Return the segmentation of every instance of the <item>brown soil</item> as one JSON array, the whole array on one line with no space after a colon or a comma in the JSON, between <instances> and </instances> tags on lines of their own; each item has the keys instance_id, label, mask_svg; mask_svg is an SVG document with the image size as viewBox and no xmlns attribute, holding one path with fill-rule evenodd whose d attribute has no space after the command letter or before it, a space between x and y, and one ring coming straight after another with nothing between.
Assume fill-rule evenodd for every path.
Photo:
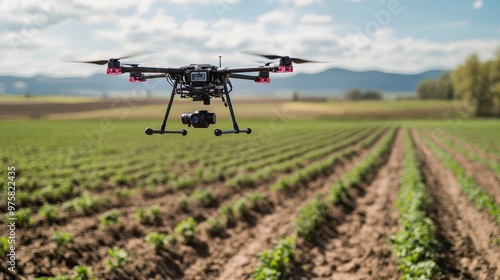
<instances>
[{"instance_id":1,"label":"brown soil","mask_svg":"<svg viewBox=\"0 0 500 280\"><path fill-rule=\"evenodd\" d=\"M167 98L143 98L125 97L123 98L108 98L93 102L69 103L60 103L54 102L25 100L17 101L5 101L0 103L0 119L41 118L49 115L74 113L100 110L121 108L126 107L126 108L151 105L165 104L169 103ZM246 105L255 104L285 104L286 100L282 99L238 99L238 104Z\"/></svg>"},{"instance_id":2,"label":"brown soil","mask_svg":"<svg viewBox=\"0 0 500 280\"><path fill-rule=\"evenodd\" d=\"M50 114L73 113L97 110L118 108L130 106L139 106L160 104L160 99L153 98L145 98L147 99L135 100L128 100L128 103L120 99L106 99L96 102L72 103L62 103L38 101L36 102L26 102L22 101L16 102L4 102L0 103L0 117L42 117ZM166 100L161 99L164 103Z\"/></svg>"},{"instance_id":3,"label":"brown soil","mask_svg":"<svg viewBox=\"0 0 500 280\"><path fill-rule=\"evenodd\" d=\"M429 194L433 202L429 209L429 215L437 227L437 236L440 243L438 263L443 275L441 279L500 279L499 261L500 257L500 246L492 244L492 239L500 237L500 228L485 211L480 211L466 198L453 174L443 166L437 157L427 148L418 135L413 132L418 154L421 161L422 169Z\"/></svg>"},{"instance_id":4,"label":"brown soil","mask_svg":"<svg viewBox=\"0 0 500 280\"><path fill-rule=\"evenodd\" d=\"M298 189L293 195L282 194L278 194L274 197L277 207L273 213L244 228L237 228L226 237L220 239L212 240L214 244L212 254L207 259L200 259L188 269L184 279L246 279L250 277L253 271L258 265L257 254L262 251L271 248L275 243L277 238L290 233L293 220L296 216L297 211L319 193L325 193L329 186L362 159L372 149L366 149L353 158L344 160L332 170L333 173L328 176L307 184L308 185Z\"/></svg>"},{"instance_id":5,"label":"brown soil","mask_svg":"<svg viewBox=\"0 0 500 280\"><path fill-rule=\"evenodd\" d=\"M400 164L404 159L403 131L401 129L396 138L387 162L378 171L374 170L372 175L350 192L348 199L333 209L329 222L317 232L316 237L310 242L303 242L298 245L297 254L299 256L293 272L292 277L312 279L393 279L398 277L397 261L392 254L392 249L388 241L389 236L395 234L398 229L397 212L393 206L395 202L399 185Z\"/></svg>"},{"instance_id":6,"label":"brown soil","mask_svg":"<svg viewBox=\"0 0 500 280\"><path fill-rule=\"evenodd\" d=\"M206 208L191 204L187 213L179 209L177 200L184 191L188 193L193 190L163 192L152 197L137 195L116 207L120 212L121 225L105 228L100 225L99 217L104 209L92 214L73 217L68 216L56 224L50 224L46 222L39 222L31 227L18 229L18 234L21 245L17 248L18 260L18 275L45 276L68 274L75 265L86 265L92 268L93 275L101 279L111 278L111 274L105 264L108 249L116 246L124 248L132 254L132 262L118 272L131 278L162 279L168 278L178 279L191 273L200 261L212 260L223 264L226 259L214 254L226 250L233 251L230 240L235 238L239 242L245 242L244 236L259 235L260 229L276 223L273 219L289 216L290 204L297 204L313 195L310 189L303 188L295 193L287 195L277 195L268 189L269 183L250 189L230 189L220 182L211 185L218 199L218 203ZM220 237L211 237L206 234L206 219L217 214L217 206L240 197L245 192L260 192L268 195L270 202L245 217ZM151 245L144 242L144 237L150 232L171 233L176 224L191 215L200 223L200 234L197 241L184 245L178 245L156 253ZM155 204L160 205L163 215L160 222L150 225L142 225L136 221L134 215L137 207L148 207ZM56 229L73 233L77 241L65 252L59 252L50 238ZM356 157L343 160L340 164L352 164L367 153L365 149ZM197 187L205 189L209 186L201 185ZM337 172L345 167L339 166ZM270 213L270 217L261 218ZM269 244L273 241L269 235ZM207 275L213 275L208 270Z\"/></svg>"},{"instance_id":7,"label":"brown soil","mask_svg":"<svg viewBox=\"0 0 500 280\"><path fill-rule=\"evenodd\" d=\"M269 184L261 184L254 188L230 189L221 182L185 190L187 194L194 189L211 187L217 196L219 202L207 208L191 205L187 213L179 209L177 199L182 195L182 191L166 191L150 196L135 195L130 201L119 206L121 225L104 228L99 225L100 212L86 216L68 217L59 224L40 223L35 226L17 228L18 244L16 253L18 257L17 271L19 275L33 277L69 274L75 265L86 265L92 268L93 275L99 279L248 279L258 265L257 254L272 247L279 236L289 234L298 210L318 194L326 194L330 185L358 163L371 151L371 146L350 157L343 159L326 174L288 193L276 193L269 190ZM291 277L298 279L390 279L398 278L397 262L386 239L397 231L397 212L393 209L404 150L402 140L402 130L398 132L390 153L385 154L380 165L372 170L364 182L354 188L345 202L333 208L326 224L318 230L316 239L311 242L298 241L297 248L297 259L293 267ZM500 228L485 212L477 210L463 195L455 178L423 144L421 140L414 135L425 178L433 203L429 209L430 215L436 224L440 243L438 264L443 273L443 279L500 279L498 264L500 257L500 246L492 244L492 239L500 237ZM260 192L268 196L268 202L233 223L221 235L211 236L207 233L207 219L216 216L220 205L238 198L246 192ZM143 241L148 232L171 233L178 222L190 215L199 222L199 231L195 240L187 244L179 244L156 252L152 246ZM108 249L115 246L123 247L132 254L132 261L114 274L109 272L105 264ZM137 207L148 207L155 204L160 205L163 213L161 221L150 225L141 225L135 220L134 213ZM50 237L56 229L73 232L77 241L65 252L58 252ZM0 279L10 279L8 274L0 273ZM0 265L0 272L4 272L4 265Z\"/></svg>"},{"instance_id":8,"label":"brown soil","mask_svg":"<svg viewBox=\"0 0 500 280\"><path fill-rule=\"evenodd\" d=\"M431 137L434 142L441 148L449 154L453 156L465 170L468 175L474 178L477 183L494 199L497 204L500 204L500 181L496 175L490 170L488 166L480 162L473 161L462 154L454 150L447 145L441 140L437 137L426 131L426 135Z\"/></svg>"}]
</instances>

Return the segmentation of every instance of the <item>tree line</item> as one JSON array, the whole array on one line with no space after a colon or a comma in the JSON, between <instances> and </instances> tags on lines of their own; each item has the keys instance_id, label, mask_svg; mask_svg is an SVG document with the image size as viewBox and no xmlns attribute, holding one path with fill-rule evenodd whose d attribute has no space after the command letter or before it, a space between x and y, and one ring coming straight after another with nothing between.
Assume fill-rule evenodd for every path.
<instances>
[{"instance_id":1,"label":"tree line","mask_svg":"<svg viewBox=\"0 0 500 280\"><path fill-rule=\"evenodd\" d=\"M364 92L359 89L351 89L345 94L344 98L347 100L355 101L360 100L379 100L383 99L383 95L379 92L374 90L369 90Z\"/></svg>"},{"instance_id":2,"label":"tree line","mask_svg":"<svg viewBox=\"0 0 500 280\"><path fill-rule=\"evenodd\" d=\"M443 72L438 79L426 79L419 84L416 91L418 99L459 99L466 102L476 116L495 116L500 117L500 47L496 52L493 60L481 61L477 54L470 55L463 64L449 72Z\"/></svg>"}]
</instances>

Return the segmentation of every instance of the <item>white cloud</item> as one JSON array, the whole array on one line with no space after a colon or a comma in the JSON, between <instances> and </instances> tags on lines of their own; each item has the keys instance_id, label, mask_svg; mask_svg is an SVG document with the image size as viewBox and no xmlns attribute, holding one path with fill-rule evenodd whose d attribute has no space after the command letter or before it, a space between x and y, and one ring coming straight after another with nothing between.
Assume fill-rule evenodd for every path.
<instances>
[{"instance_id":1,"label":"white cloud","mask_svg":"<svg viewBox=\"0 0 500 280\"><path fill-rule=\"evenodd\" d=\"M288 5L292 4L295 6L299 7L303 7L310 6L314 4L319 4L323 2L322 0L278 0L281 4Z\"/></svg>"},{"instance_id":2,"label":"white cloud","mask_svg":"<svg viewBox=\"0 0 500 280\"><path fill-rule=\"evenodd\" d=\"M233 5L238 4L242 1L240 0L168 0L169 3L179 5L201 4L208 5L206 4L222 5L226 4L229 5Z\"/></svg>"},{"instance_id":3,"label":"white cloud","mask_svg":"<svg viewBox=\"0 0 500 280\"><path fill-rule=\"evenodd\" d=\"M151 50L157 53L125 61L142 63L153 66L173 67L196 63L218 63L218 55L224 55L223 65L239 66L251 64L255 58L239 53L244 50L252 50L333 62L334 64L297 65L296 72L316 72L333 66L360 69L377 69L412 72L430 68L452 68L462 62L468 54L474 52L491 54L500 43L499 39L469 40L441 43L414 37L405 37L399 33L397 27L377 29L372 36L363 42L362 37L350 28L340 28L343 23L333 23L332 14L316 7L303 7L323 2L316 0L273 0L274 6L265 13L251 18L236 18L238 10L226 18L214 17L215 11L209 6L201 6L202 12L213 13L206 17L192 16L184 11L192 12L201 5L212 3L239 3L239 0L188 0L192 5L175 5L175 0L168 0L171 5L165 5L163 0L144 0L139 3L135 0L111 1L90 1L83 0L59 1L68 5L58 8L54 7L49 22L24 34L21 29L26 28L26 19L30 19L44 6L37 0L12 1L9 5L0 0L0 9L11 10L0 19L0 25L8 27L0 31L0 59L3 69L9 69L10 73L26 76L41 73L57 76L89 75L103 69L93 65L62 63L61 60L89 60L120 56L131 51ZM452 21L441 24L440 29L465 27L469 21ZM276 5L277 1L291 6ZM17 42L17 50L12 46Z\"/></svg>"},{"instance_id":4,"label":"white cloud","mask_svg":"<svg viewBox=\"0 0 500 280\"><path fill-rule=\"evenodd\" d=\"M273 10L262 15L257 18L257 23L267 24L270 23L276 23L288 25L289 24L294 20L295 16L293 12L289 10Z\"/></svg>"},{"instance_id":5,"label":"white cloud","mask_svg":"<svg viewBox=\"0 0 500 280\"><path fill-rule=\"evenodd\" d=\"M310 14L306 14L301 17L300 20L301 23L310 24L322 24L331 22L332 18L330 15L326 15Z\"/></svg>"},{"instance_id":6,"label":"white cloud","mask_svg":"<svg viewBox=\"0 0 500 280\"><path fill-rule=\"evenodd\" d=\"M475 1L472 5L473 8L475 9L479 9L483 6L484 2L483 0L475 0Z\"/></svg>"}]
</instances>

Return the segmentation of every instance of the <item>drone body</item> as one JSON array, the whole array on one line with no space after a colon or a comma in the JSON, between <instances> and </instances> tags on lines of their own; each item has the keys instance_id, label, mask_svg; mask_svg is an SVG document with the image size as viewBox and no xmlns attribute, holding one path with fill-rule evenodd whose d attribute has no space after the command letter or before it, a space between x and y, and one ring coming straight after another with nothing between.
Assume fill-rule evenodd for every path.
<instances>
[{"instance_id":1,"label":"drone body","mask_svg":"<svg viewBox=\"0 0 500 280\"><path fill-rule=\"evenodd\" d=\"M265 55L256 54L271 60L279 60L279 65L272 65L266 62L263 66L247 67L224 67L207 64L192 64L184 67L172 68L143 67L136 64L121 64L120 59L129 58L143 53L137 53L128 56L106 60L88 61L76 61L78 62L89 63L108 66L107 75L117 75L129 73L129 82L144 82L150 79L159 78L166 78L172 87L170 98L161 124L159 129L146 128L145 133L149 135L158 134L176 134L187 135L187 130L166 130L166 124L175 95L194 101L203 102L204 105L210 105L212 98L220 98L229 109L233 125L233 130L226 130L216 129L214 133L217 137L226 134L252 133L251 128L240 129L237 123L230 97L230 93L233 89L230 78L249 80L259 83L266 84L270 82L270 73L278 73L293 72L293 62L298 63L315 62L297 58L291 58L287 56ZM216 123L215 113L210 113L206 110L200 110L193 113L186 113L181 116L182 123L195 128L207 128L212 124ZM247 74L253 72L258 74L251 75Z\"/></svg>"}]
</instances>

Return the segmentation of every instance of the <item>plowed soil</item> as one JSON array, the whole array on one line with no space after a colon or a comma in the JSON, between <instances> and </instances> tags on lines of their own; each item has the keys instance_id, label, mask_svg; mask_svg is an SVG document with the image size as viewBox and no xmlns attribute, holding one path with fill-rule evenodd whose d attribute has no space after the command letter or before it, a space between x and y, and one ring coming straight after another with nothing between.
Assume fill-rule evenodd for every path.
<instances>
[{"instance_id":1,"label":"plowed soil","mask_svg":"<svg viewBox=\"0 0 500 280\"><path fill-rule=\"evenodd\" d=\"M438 240L440 243L438 264L442 272L442 279L500 279L500 246L494 244L492 240L500 235L500 226L484 211L478 210L466 197L461 190L458 182L451 172L442 165L436 155L427 148L418 135L413 133L429 194L433 202L429 210L429 215L437 227Z\"/></svg>"},{"instance_id":2,"label":"plowed soil","mask_svg":"<svg viewBox=\"0 0 500 280\"><path fill-rule=\"evenodd\" d=\"M367 148L333 166L331 173L322 175L318 180L287 194L278 194L269 190L269 184L263 184L251 189L230 189L221 182L205 186L196 186L200 189L212 188L219 200L208 208L191 204L187 212L179 209L178 198L183 195L180 191L164 190L154 197L139 195L122 202L114 201L113 206L120 211L121 225L105 227L100 225L99 217L106 209L101 209L93 213L84 215L80 214L74 217L66 216L55 224L51 224L46 221L40 221L28 228L22 228L18 231L22 245L18 247L18 275L45 276L68 274L74 266L83 264L92 268L93 275L100 279L110 278L111 274L105 264L108 249L117 246L125 249L132 254L133 258L130 264L119 270L115 276L127 279L212 279L223 273L233 271L231 263L237 264L239 256L246 255L252 262L248 268L251 274L257 253L273 243L280 233L286 233L287 226L294 217L293 213L303 202L312 198L319 189L328 186L344 172L365 156L371 148ZM206 220L216 215L218 207L227 202L232 201L249 192L259 192L267 195L268 201L239 220L220 236L208 236ZM176 224L187 217L194 217L201 226L196 240L186 245L178 245L156 252L150 244L145 243L144 238L149 232L171 233ZM152 225L142 225L136 221L134 215L137 207L147 207L155 204L160 205L163 215L160 221ZM58 250L50 238L56 229L73 233L77 241L64 251ZM243 247L249 244L258 244L254 249ZM182 191L189 194L194 189ZM304 162L305 166L315 162ZM284 175L277 174L276 179Z\"/></svg>"},{"instance_id":3,"label":"plowed soil","mask_svg":"<svg viewBox=\"0 0 500 280\"><path fill-rule=\"evenodd\" d=\"M435 135L431 134L430 132L426 131L426 135L432 138L432 139L438 146L449 154L453 156L454 159L458 161L460 165L464 168L468 175L474 178L475 180L480 186L483 189L495 200L495 202L500 204L500 181L496 175L483 163L474 161L468 158L462 154L454 150L447 145L440 139Z\"/></svg>"},{"instance_id":4,"label":"plowed soil","mask_svg":"<svg viewBox=\"0 0 500 280\"><path fill-rule=\"evenodd\" d=\"M329 187L361 161L373 150L372 146L341 160L318 178L287 192L274 192L268 189L272 182L251 188L232 189L219 182L206 186L202 185L180 192L159 185L160 192L153 196L138 194L124 202L112 201L120 213L121 224L104 228L100 225L99 217L105 208L89 215L67 216L54 225L42 220L32 227L19 228L17 232L19 240L17 274L29 277L51 276L70 273L75 265L88 265L97 279L249 279L258 265L257 254L273 247L280 236L290 234L298 210L318 194L327 195ZM326 222L320 227L311 241L298 240L295 259L288 279L397 279L400 275L388 238L398 230L398 214L394 207L404 155L403 130L399 130L389 150L361 183L351 189L347 199L341 203L332 207ZM492 241L500 237L500 227L486 212L478 210L463 194L455 177L424 144L413 130L412 135L421 164L421 169L432 202L428 210L429 216L436 224L439 243L438 265L444 279L500 279L500 246ZM222 233L214 236L208 233L207 219L216 216L221 205L253 192L266 194L267 201L230 224ZM178 244L155 252L154 247L143 240L149 232L171 233L176 224L187 217L194 217L200 226L195 240L185 244ZM191 204L187 212L179 208L178 198L194 190L212 188L217 196L217 202L207 207ZM108 249L115 246L122 247L132 254L131 263L111 274L105 264ZM141 225L134 217L136 208L154 205L160 205L163 214L160 220L150 225ZM72 232L78 241L64 251L58 250L50 238L56 229ZM480 168L462 158L465 168L474 175ZM15 279L0 265L0 279ZM276 174L275 179L286 175Z\"/></svg>"},{"instance_id":5,"label":"plowed soil","mask_svg":"<svg viewBox=\"0 0 500 280\"><path fill-rule=\"evenodd\" d=\"M393 279L398 277L397 261L391 253L388 237L396 233L398 226L397 218L398 214L394 208L399 182L398 178L404 157L403 133L400 129L389 155L386 155L380 167L375 169L367 179L352 190L348 199L340 205L335 206L330 217L330 221L319 231L312 242L304 242L298 246L298 258L293 277L308 279Z\"/></svg>"}]
</instances>

